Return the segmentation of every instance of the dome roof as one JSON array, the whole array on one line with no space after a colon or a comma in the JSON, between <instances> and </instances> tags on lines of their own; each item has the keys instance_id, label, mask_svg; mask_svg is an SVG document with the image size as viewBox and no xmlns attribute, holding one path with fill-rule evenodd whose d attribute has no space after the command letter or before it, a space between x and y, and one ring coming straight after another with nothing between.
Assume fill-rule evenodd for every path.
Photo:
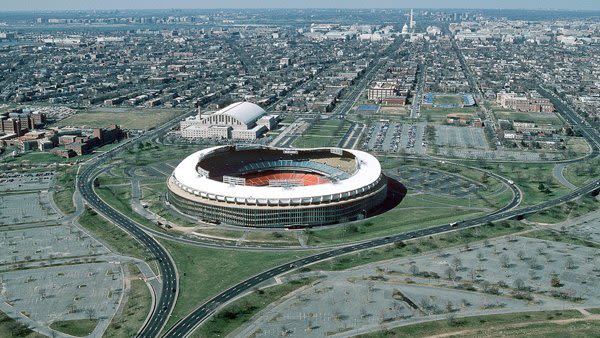
<instances>
[{"instance_id":1,"label":"dome roof","mask_svg":"<svg viewBox=\"0 0 600 338\"><path fill-rule=\"evenodd\" d=\"M253 123L261 117L266 114L266 111L259 106L253 103L247 102L236 102L216 112L215 114L221 114L230 116L244 124L248 125Z\"/></svg>"}]
</instances>

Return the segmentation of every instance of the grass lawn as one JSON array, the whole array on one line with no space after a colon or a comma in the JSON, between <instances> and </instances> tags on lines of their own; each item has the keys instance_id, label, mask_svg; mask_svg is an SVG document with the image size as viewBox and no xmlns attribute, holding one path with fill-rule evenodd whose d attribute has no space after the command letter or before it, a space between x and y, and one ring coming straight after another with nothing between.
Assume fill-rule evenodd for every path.
<instances>
[{"instance_id":1,"label":"grass lawn","mask_svg":"<svg viewBox=\"0 0 600 338\"><path fill-rule=\"evenodd\" d=\"M307 231L309 245L338 243L388 235L475 217L485 212L482 208L489 210L499 208L507 204L512 198L512 192L499 181L491 176L486 179L486 190L471 198L455 197L444 195L422 194L415 194L409 193L397 207L385 213L368 219L362 222L356 222L349 225L319 229L315 228ZM482 172L448 163L444 164L410 160L404 161L397 158L387 158L382 160L382 166L387 169L396 168L402 169L405 165L426 167L464 176L475 181L481 182ZM411 192L411 186L406 187Z\"/></svg>"},{"instance_id":2,"label":"grass lawn","mask_svg":"<svg viewBox=\"0 0 600 338\"><path fill-rule=\"evenodd\" d=\"M292 144L296 147L304 148L323 147L336 147L341 139L345 134L350 126L350 123L344 120L336 119L330 119L326 120L320 120L314 121L313 125L299 138Z\"/></svg>"},{"instance_id":3,"label":"grass lawn","mask_svg":"<svg viewBox=\"0 0 600 338\"><path fill-rule=\"evenodd\" d=\"M139 223L150 227L154 226L150 221L133 211L131 204L131 185L125 186L101 186L95 189L96 192L101 199L114 208Z\"/></svg>"},{"instance_id":4,"label":"grass lawn","mask_svg":"<svg viewBox=\"0 0 600 338\"><path fill-rule=\"evenodd\" d=\"M450 207L430 208L413 208L407 209L398 207L383 214L368 219L362 222L358 222L346 225L322 229L314 229L307 231L309 245L326 244L336 244L340 243L384 236L428 227L475 217L484 213L469 209L462 209Z\"/></svg>"},{"instance_id":5,"label":"grass lawn","mask_svg":"<svg viewBox=\"0 0 600 338\"><path fill-rule=\"evenodd\" d=\"M434 95L433 100L433 104L454 104L459 105L463 104L463 96L461 95Z\"/></svg>"},{"instance_id":6,"label":"grass lawn","mask_svg":"<svg viewBox=\"0 0 600 338\"><path fill-rule=\"evenodd\" d=\"M576 245L590 247L596 249L600 249L600 244L592 242L576 237L572 236L568 234L550 230L535 230L537 231L528 232L521 235L527 237L534 238L551 241L559 242Z\"/></svg>"},{"instance_id":7,"label":"grass lawn","mask_svg":"<svg viewBox=\"0 0 600 338\"><path fill-rule=\"evenodd\" d=\"M128 169L134 167L139 167L154 163L177 160L181 160L192 153L205 148L201 146L187 146L189 145L176 146L170 145L166 146L162 145L150 144L150 148L148 145L141 149L137 146L131 147L127 150L119 154L111 163L122 161L123 172L127 172Z\"/></svg>"},{"instance_id":8,"label":"grass lawn","mask_svg":"<svg viewBox=\"0 0 600 338\"><path fill-rule=\"evenodd\" d=\"M54 126L64 126L107 127L112 124L117 124L126 129L139 129L146 130L162 124L172 119L183 112L182 110L174 109L147 109L131 108L133 109L103 110L98 109L87 111L83 111L57 122Z\"/></svg>"},{"instance_id":9,"label":"grass lawn","mask_svg":"<svg viewBox=\"0 0 600 338\"><path fill-rule=\"evenodd\" d=\"M528 206L536 204L567 194L570 190L562 185L553 177L552 172L553 164L508 163L510 164L500 163L481 163L473 162L469 165L483 167L514 181L523 192L523 199L520 206Z\"/></svg>"},{"instance_id":10,"label":"grass lawn","mask_svg":"<svg viewBox=\"0 0 600 338\"><path fill-rule=\"evenodd\" d=\"M161 197L164 198L166 191L166 182L156 182L152 183L146 184L141 183L142 195L142 201L148 205L148 210L158 215L168 221L181 226L196 226L198 224L174 213L172 209L170 209L161 202Z\"/></svg>"},{"instance_id":11,"label":"grass lawn","mask_svg":"<svg viewBox=\"0 0 600 338\"><path fill-rule=\"evenodd\" d=\"M600 201L593 197L586 195L576 200L570 201L554 207L525 216L528 220L541 223L558 223L568 219L577 217L600 208Z\"/></svg>"},{"instance_id":12,"label":"grass lawn","mask_svg":"<svg viewBox=\"0 0 600 338\"><path fill-rule=\"evenodd\" d=\"M588 322L593 325L584 331L577 330L573 331L573 327L580 327L579 323L567 325L550 324L546 321L575 318L582 318L582 314L575 310L567 310L565 311L546 311L491 315L469 317L435 321L403 326L388 330L365 335L362 337L421 337L446 334L450 336L454 331L461 337L537 337L575 337L567 333L583 333L577 337L588 337L584 332L595 335L600 327L600 322ZM528 324L516 327L519 323Z\"/></svg>"},{"instance_id":13,"label":"grass lawn","mask_svg":"<svg viewBox=\"0 0 600 338\"><path fill-rule=\"evenodd\" d=\"M578 137L570 137L566 139L566 145L567 149L577 155L582 155L586 154L590 152L590 147L586 141L582 138Z\"/></svg>"},{"instance_id":14,"label":"grass lawn","mask_svg":"<svg viewBox=\"0 0 600 338\"><path fill-rule=\"evenodd\" d=\"M17 157L7 156L3 157L1 161L4 163L19 163L24 166L38 164L70 163L74 163L78 161L87 159L92 155L86 155L73 157L69 159L46 152L34 151L30 151Z\"/></svg>"},{"instance_id":15,"label":"grass lawn","mask_svg":"<svg viewBox=\"0 0 600 338\"><path fill-rule=\"evenodd\" d=\"M494 112L494 113L498 119L513 120L523 122L532 122L538 124L549 124L558 126L562 126L563 122L557 117L555 113L550 113L546 112L542 113L528 112L520 112L504 111L500 110Z\"/></svg>"},{"instance_id":16,"label":"grass lawn","mask_svg":"<svg viewBox=\"0 0 600 338\"><path fill-rule=\"evenodd\" d=\"M126 256L129 256L141 259L147 261L151 259L150 254L142 245L129 236L126 232L109 222L92 210L86 209L82 216L79 219L79 223L95 237L100 240L112 250ZM154 268L154 263L149 265Z\"/></svg>"},{"instance_id":17,"label":"grass lawn","mask_svg":"<svg viewBox=\"0 0 600 338\"><path fill-rule=\"evenodd\" d=\"M522 223L514 221L502 221L495 223L490 223L479 227L466 229L409 241L354 253L335 258L303 268L299 271L315 271L324 270L339 271L370 263L401 257L409 256L457 246L467 246L471 242L484 240L526 230L529 227Z\"/></svg>"},{"instance_id":18,"label":"grass lawn","mask_svg":"<svg viewBox=\"0 0 600 338\"><path fill-rule=\"evenodd\" d=\"M74 320L60 321L53 322L49 327L53 329L67 334L72 336L79 337L83 337L87 336L93 332L98 323L98 319L82 319L78 320Z\"/></svg>"},{"instance_id":19,"label":"grass lawn","mask_svg":"<svg viewBox=\"0 0 600 338\"><path fill-rule=\"evenodd\" d=\"M75 207L73 203L73 196L75 189L75 176L77 171L77 167L71 167L57 173L56 182L55 187L54 185L55 190L53 194L54 202L63 213L67 214L71 214L75 212Z\"/></svg>"},{"instance_id":20,"label":"grass lawn","mask_svg":"<svg viewBox=\"0 0 600 338\"><path fill-rule=\"evenodd\" d=\"M255 291L233 302L218 312L207 321L200 326L192 335L192 337L224 337L248 321L254 315L270 304L278 300L291 292L311 283L316 278L304 278L299 280L294 280L284 284L273 286Z\"/></svg>"},{"instance_id":21,"label":"grass lawn","mask_svg":"<svg viewBox=\"0 0 600 338\"><path fill-rule=\"evenodd\" d=\"M276 265L302 257L310 254L310 252L252 252L233 250L219 250L181 244L165 240L160 240L172 256L176 264L180 278L180 287L176 305L172 315L167 324L167 329L171 327L175 322L182 318L211 297L245 279Z\"/></svg>"},{"instance_id":22,"label":"grass lawn","mask_svg":"<svg viewBox=\"0 0 600 338\"><path fill-rule=\"evenodd\" d=\"M586 161L567 165L563 170L563 174L568 181L577 186L582 186L596 179L600 176L600 157L595 159Z\"/></svg>"},{"instance_id":23,"label":"grass lawn","mask_svg":"<svg viewBox=\"0 0 600 338\"><path fill-rule=\"evenodd\" d=\"M147 316L151 309L151 295L147 285L144 281L140 280L142 276L138 269L133 264L128 264L127 267L130 272L131 282L122 310L113 319L105 332L104 337L134 337L137 332L142 326Z\"/></svg>"},{"instance_id":24,"label":"grass lawn","mask_svg":"<svg viewBox=\"0 0 600 338\"><path fill-rule=\"evenodd\" d=\"M0 311L0 337L7 338L41 338L46 337L33 331L26 326L20 323L9 317L4 313Z\"/></svg>"}]
</instances>

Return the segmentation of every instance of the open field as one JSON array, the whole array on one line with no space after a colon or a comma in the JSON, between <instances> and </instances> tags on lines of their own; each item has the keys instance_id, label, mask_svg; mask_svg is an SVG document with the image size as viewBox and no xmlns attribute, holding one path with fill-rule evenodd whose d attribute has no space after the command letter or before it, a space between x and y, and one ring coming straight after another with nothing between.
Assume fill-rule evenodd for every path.
<instances>
[{"instance_id":1,"label":"open field","mask_svg":"<svg viewBox=\"0 0 600 338\"><path fill-rule=\"evenodd\" d=\"M512 192L499 181L476 170L457 166L448 163L444 164L437 163L427 165L427 162L407 161L405 165L398 166L399 160L387 159L382 163L384 168L395 168L386 170L387 175L397 180L405 186L408 192L400 204L391 210L363 221L343 226L311 229L306 232L309 245L339 243L352 240L359 240L392 234L471 218L501 207L507 204L512 199Z\"/></svg>"},{"instance_id":2,"label":"open field","mask_svg":"<svg viewBox=\"0 0 600 338\"><path fill-rule=\"evenodd\" d=\"M511 121L528 122L532 122L541 125L545 124L549 124L559 126L563 125L562 121L558 117L555 113L549 112L523 112L503 111L504 108L498 107L499 110L495 110L494 113L498 119L503 119Z\"/></svg>"},{"instance_id":3,"label":"open field","mask_svg":"<svg viewBox=\"0 0 600 338\"><path fill-rule=\"evenodd\" d=\"M550 223L552 224L564 221L568 219L577 217L600 208L600 200L587 195L576 200L567 202L563 204L525 216L527 219L531 221L543 223Z\"/></svg>"},{"instance_id":4,"label":"open field","mask_svg":"<svg viewBox=\"0 0 600 338\"><path fill-rule=\"evenodd\" d=\"M59 172L56 179L55 190L53 194L54 201L56 205L63 213L67 214L71 214L75 212L75 207L73 203L73 196L75 189L75 178L77 170L75 167L69 167L71 168L64 169Z\"/></svg>"},{"instance_id":5,"label":"open field","mask_svg":"<svg viewBox=\"0 0 600 338\"><path fill-rule=\"evenodd\" d=\"M192 337L223 337L231 333L237 328L249 320L257 313L270 304L280 299L291 292L311 283L316 278L303 278L301 279L295 279L280 285L271 286L264 289L260 289L249 294L231 303L219 311L195 331Z\"/></svg>"},{"instance_id":6,"label":"open field","mask_svg":"<svg viewBox=\"0 0 600 338\"><path fill-rule=\"evenodd\" d=\"M293 143L294 147L306 148L321 147L336 147L341 138L345 135L350 125L347 121L338 119L329 119L327 120L320 120L314 121L313 125L299 138Z\"/></svg>"},{"instance_id":7,"label":"open field","mask_svg":"<svg viewBox=\"0 0 600 338\"><path fill-rule=\"evenodd\" d=\"M7 156L1 158L0 162L5 163L11 163L15 164L17 163L25 167L28 165L44 164L65 163L74 163L83 160L88 159L91 155L86 155L73 157L69 159L46 152L34 151L23 154L17 157Z\"/></svg>"},{"instance_id":8,"label":"open field","mask_svg":"<svg viewBox=\"0 0 600 338\"><path fill-rule=\"evenodd\" d=\"M151 309L151 303L152 301L150 292L145 282L139 278L144 277L134 265L128 263L127 268L130 274L130 286L121 309L113 319L104 334L105 337L133 337L141 327Z\"/></svg>"},{"instance_id":9,"label":"open field","mask_svg":"<svg viewBox=\"0 0 600 338\"><path fill-rule=\"evenodd\" d=\"M595 179L597 179L600 174L600 157L595 159L586 161L585 162L575 163L567 165L563 171L564 176L568 181L577 186L582 186L590 182Z\"/></svg>"},{"instance_id":10,"label":"open field","mask_svg":"<svg viewBox=\"0 0 600 338\"><path fill-rule=\"evenodd\" d=\"M67 334L72 336L79 337L83 337L87 336L91 334L98 323L98 321L94 319L82 319L78 320L70 320L53 322L49 327L53 329Z\"/></svg>"},{"instance_id":11,"label":"open field","mask_svg":"<svg viewBox=\"0 0 600 338\"><path fill-rule=\"evenodd\" d=\"M410 231L478 216L484 214L475 210L463 210L456 208L443 208L409 208L405 210L402 208L396 208L385 213L362 222L341 226L322 229L313 229L307 231L309 245L330 244L338 244L350 241L360 240L384 236L406 231Z\"/></svg>"},{"instance_id":12,"label":"open field","mask_svg":"<svg viewBox=\"0 0 600 338\"><path fill-rule=\"evenodd\" d=\"M450 104L459 105L463 104L463 95L446 95L440 94L438 95L434 95L433 98L433 104L439 104L446 105Z\"/></svg>"},{"instance_id":13,"label":"open field","mask_svg":"<svg viewBox=\"0 0 600 338\"><path fill-rule=\"evenodd\" d=\"M570 190L558 182L552 175L553 164L508 163L510 164L496 163L488 163L483 161L481 162L475 162L471 164L494 172L515 182L523 192L523 199L520 206L527 206L537 204L568 193Z\"/></svg>"},{"instance_id":14,"label":"open field","mask_svg":"<svg viewBox=\"0 0 600 338\"><path fill-rule=\"evenodd\" d=\"M126 185L124 186L108 186L100 187L95 189L96 193L108 204L129 217L133 220L143 225L151 227L157 227L153 224L150 221L134 211L131 206L131 185Z\"/></svg>"},{"instance_id":15,"label":"open field","mask_svg":"<svg viewBox=\"0 0 600 338\"><path fill-rule=\"evenodd\" d=\"M130 109L117 109L119 110L99 109L80 112L72 116L57 122L54 126L74 126L78 127L82 126L90 128L99 127L107 127L112 124L117 124L126 129L137 129L146 130L162 124L182 113L182 110L172 109L147 109L134 108Z\"/></svg>"},{"instance_id":16,"label":"open field","mask_svg":"<svg viewBox=\"0 0 600 338\"><path fill-rule=\"evenodd\" d=\"M576 155L583 155L588 153L591 151L590 147L584 139L579 137L568 137L566 140L566 145L567 151L574 153Z\"/></svg>"},{"instance_id":17,"label":"open field","mask_svg":"<svg viewBox=\"0 0 600 338\"><path fill-rule=\"evenodd\" d=\"M178 297L175 309L167 324L167 329L190 312L197 306L216 294L241 281L270 267L308 255L310 252L295 253L291 252L252 252L232 250L218 250L175 243L163 239L162 243L174 259L178 272L181 277Z\"/></svg>"}]
</instances>

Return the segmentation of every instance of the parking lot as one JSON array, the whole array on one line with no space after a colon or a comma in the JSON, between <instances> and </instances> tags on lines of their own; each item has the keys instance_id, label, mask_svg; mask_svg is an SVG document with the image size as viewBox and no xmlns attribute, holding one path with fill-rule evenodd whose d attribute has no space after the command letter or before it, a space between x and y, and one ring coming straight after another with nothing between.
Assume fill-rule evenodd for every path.
<instances>
[{"instance_id":1,"label":"parking lot","mask_svg":"<svg viewBox=\"0 0 600 338\"><path fill-rule=\"evenodd\" d=\"M50 172L30 173L16 173L9 172L5 173L0 173L0 192L6 191L29 190L47 190L52 184L54 177L54 173Z\"/></svg>"},{"instance_id":2,"label":"parking lot","mask_svg":"<svg viewBox=\"0 0 600 338\"><path fill-rule=\"evenodd\" d=\"M369 151L392 152L400 152L403 150L411 154L424 154L423 136L425 127L423 123L414 124L408 123L391 122L382 120L374 123L367 129L367 136L363 141L362 147Z\"/></svg>"},{"instance_id":3,"label":"parking lot","mask_svg":"<svg viewBox=\"0 0 600 338\"><path fill-rule=\"evenodd\" d=\"M93 263L12 271L1 274L3 286L1 295L0 309L4 312L11 312L17 309L23 315L36 322L49 324L54 321L58 321L95 318L104 318L108 320L117 310L122 290L121 266L109 263Z\"/></svg>"},{"instance_id":4,"label":"parking lot","mask_svg":"<svg viewBox=\"0 0 600 338\"><path fill-rule=\"evenodd\" d=\"M560 153L539 153L528 151L498 150L467 149L447 148L439 148L438 154L444 156L460 158L477 159L484 159L497 160L497 159L513 161L538 161L544 158L548 160L556 160L560 159ZM543 156L539 155L543 154Z\"/></svg>"},{"instance_id":5,"label":"parking lot","mask_svg":"<svg viewBox=\"0 0 600 338\"><path fill-rule=\"evenodd\" d=\"M28 223L57 220L61 215L53 208L49 200L49 195L46 193L29 193L20 194L12 194L0 195L0 225Z\"/></svg>"},{"instance_id":6,"label":"parking lot","mask_svg":"<svg viewBox=\"0 0 600 338\"><path fill-rule=\"evenodd\" d=\"M71 257L92 256L110 253L106 248L89 236L76 228L65 225L59 225L55 226L51 226L31 228L0 232L0 271L6 265L24 263L37 260L51 260Z\"/></svg>"},{"instance_id":7,"label":"parking lot","mask_svg":"<svg viewBox=\"0 0 600 338\"><path fill-rule=\"evenodd\" d=\"M59 211L54 209L48 190L52 190L53 174L38 173L26 174L3 173L0 195L0 311L30 327L46 334L55 334L47 327L54 321L89 319L98 319L100 323L94 336L100 336L117 310L123 290L123 270L119 262L120 258L113 255L106 247L83 231L78 225L65 218Z\"/></svg>"},{"instance_id":8,"label":"parking lot","mask_svg":"<svg viewBox=\"0 0 600 338\"><path fill-rule=\"evenodd\" d=\"M412 193L417 192L427 193L435 195L445 195L455 197L463 197L474 196L485 187L477 182L469 180L461 176L440 171L421 167L405 166L399 168L386 174L403 183Z\"/></svg>"},{"instance_id":9,"label":"parking lot","mask_svg":"<svg viewBox=\"0 0 600 338\"><path fill-rule=\"evenodd\" d=\"M461 127L440 125L435 127L436 131L436 144L439 146L444 146L460 148L470 148L488 150L489 146L485 137L483 128L469 127Z\"/></svg>"},{"instance_id":10,"label":"parking lot","mask_svg":"<svg viewBox=\"0 0 600 338\"><path fill-rule=\"evenodd\" d=\"M429 320L443 320L451 313L456 316L531 311L556 310L597 307L600 303L600 279L589 277L598 275L595 265L599 255L598 249L525 237L511 236L484 243L472 244L468 251L460 247L424 255L379 262L340 272L325 271L311 274L322 276L319 281L261 313L257 320L235 334L241 337L270 337L277 336L300 337L319 337L336 335L351 336L361 332L352 330L381 330L381 325L391 323L406 324ZM560 281L561 287L552 287L551 280L555 275ZM518 293L525 295L519 298Z\"/></svg>"}]
</instances>

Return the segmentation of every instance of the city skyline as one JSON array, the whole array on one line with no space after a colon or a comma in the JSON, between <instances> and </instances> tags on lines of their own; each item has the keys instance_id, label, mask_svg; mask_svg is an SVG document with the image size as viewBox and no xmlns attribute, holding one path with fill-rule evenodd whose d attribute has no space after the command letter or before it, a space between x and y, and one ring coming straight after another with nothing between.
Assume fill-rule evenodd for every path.
<instances>
[{"instance_id":1,"label":"city skyline","mask_svg":"<svg viewBox=\"0 0 600 338\"><path fill-rule=\"evenodd\" d=\"M156 1L25 0L4 0L0 16L0 337L163 337L320 338L328 336L425 336L596 337L600 331L600 17L598 1L477 1L481 6L530 7L526 9L422 8L429 5L466 6L466 0L408 2L380 0L364 3L365 9L358 0L338 1ZM562 10L532 10L541 6L563 6Z\"/></svg>"},{"instance_id":2,"label":"city skyline","mask_svg":"<svg viewBox=\"0 0 600 338\"><path fill-rule=\"evenodd\" d=\"M513 9L542 10L546 9L577 10L600 10L600 2L591 0L578 0L567 2L555 0L548 1L528 0L521 1L513 0L498 2L481 2L474 6L472 1L460 0L443 1L427 0L416 3L408 1L376 0L367 3L355 0L346 1L332 0L325 0L321 1L311 0L304 1L300 4L295 1L279 1L271 0L261 1L253 0L249 1L233 0L228 0L216 2L210 1L175 0L167 3L158 0L144 1L129 1L125 2L113 0L109 0L101 2L62 0L49 2L40 0L33 0L25 2L10 1L4 5L2 11L73 10L100 10L123 9L160 9L245 8L400 8L417 8L474 9Z\"/></svg>"}]
</instances>

